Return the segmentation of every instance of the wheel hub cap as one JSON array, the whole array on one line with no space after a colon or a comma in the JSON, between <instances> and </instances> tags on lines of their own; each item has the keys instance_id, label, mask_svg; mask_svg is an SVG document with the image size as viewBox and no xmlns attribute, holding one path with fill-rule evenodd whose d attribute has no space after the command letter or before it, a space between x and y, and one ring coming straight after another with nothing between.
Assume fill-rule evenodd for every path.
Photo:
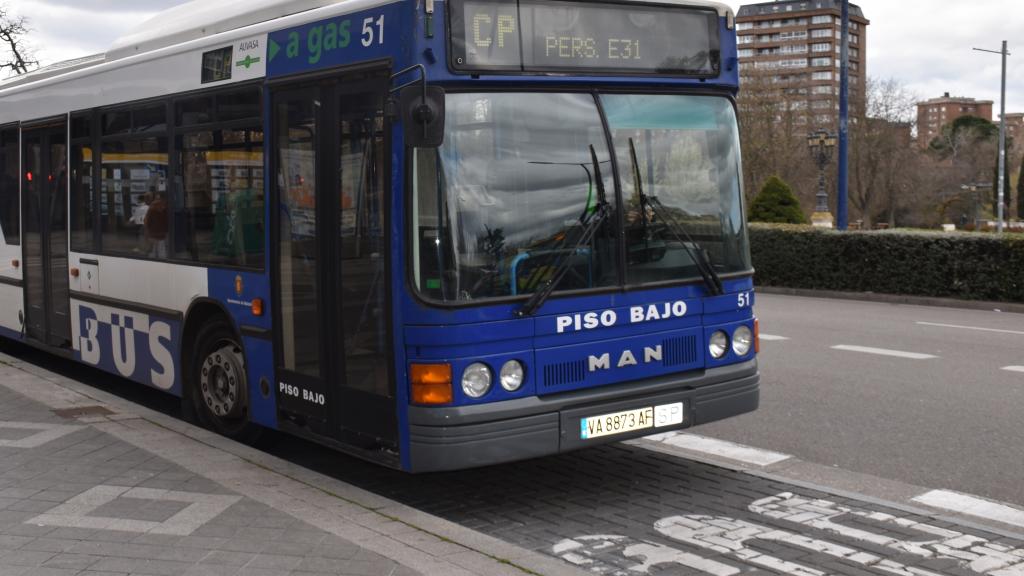
<instances>
[{"instance_id":1,"label":"wheel hub cap","mask_svg":"<svg viewBox=\"0 0 1024 576\"><path fill-rule=\"evenodd\" d=\"M225 345L208 356L204 361L201 374L201 392L204 402L213 415L222 418L236 417L241 408L240 395L241 387L244 382L244 374L240 351L232 345Z\"/></svg>"}]
</instances>

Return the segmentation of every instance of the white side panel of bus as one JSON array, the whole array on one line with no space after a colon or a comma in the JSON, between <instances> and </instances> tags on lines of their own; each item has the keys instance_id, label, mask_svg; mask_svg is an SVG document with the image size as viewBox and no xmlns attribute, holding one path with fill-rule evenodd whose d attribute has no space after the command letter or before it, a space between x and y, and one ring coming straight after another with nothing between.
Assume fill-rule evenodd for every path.
<instances>
[{"instance_id":1,"label":"white side panel of bus","mask_svg":"<svg viewBox=\"0 0 1024 576\"><path fill-rule=\"evenodd\" d=\"M266 73L266 33L227 42L220 47L233 46L235 58L231 80L202 84L201 79L203 53L218 46L209 46L195 50L153 58L146 56L127 59L130 64L121 61L100 66L100 72L82 71L70 74L71 79L56 82L40 81L41 86L30 84L0 94L0 125L9 121L25 121L59 115L75 111L225 85L264 77ZM246 65L241 65L247 54L253 56Z\"/></svg>"},{"instance_id":2,"label":"white side panel of bus","mask_svg":"<svg viewBox=\"0 0 1024 576\"><path fill-rule=\"evenodd\" d=\"M16 280L23 280L23 274L21 266L22 250L22 246L11 246L7 245L1 234L0 237L0 277ZM14 262L18 262L19 266L15 267Z\"/></svg>"},{"instance_id":3,"label":"white side panel of bus","mask_svg":"<svg viewBox=\"0 0 1024 576\"><path fill-rule=\"evenodd\" d=\"M23 309L24 298L23 289L20 287L4 284L0 284L0 327L15 332L20 333L22 329L21 323L19 319Z\"/></svg>"},{"instance_id":4,"label":"white side panel of bus","mask_svg":"<svg viewBox=\"0 0 1024 576\"><path fill-rule=\"evenodd\" d=\"M141 260L103 256L85 255L72 253L69 266L82 269L81 258L99 262L96 266L84 265L96 272L96 283L98 290L92 293L102 297L185 313L196 298L209 296L207 268L172 264L165 262ZM83 289L81 276L71 279L71 291L76 292L89 292Z\"/></svg>"},{"instance_id":5,"label":"white side panel of bus","mask_svg":"<svg viewBox=\"0 0 1024 576\"><path fill-rule=\"evenodd\" d=\"M24 302L23 287L0 283L0 327L16 332L21 332L22 328L19 318L23 310ZM24 278L21 266L22 254L21 246L8 246L0 233L0 277L7 279L20 281ZM18 262L18 267L14 266L14 262Z\"/></svg>"}]
</instances>

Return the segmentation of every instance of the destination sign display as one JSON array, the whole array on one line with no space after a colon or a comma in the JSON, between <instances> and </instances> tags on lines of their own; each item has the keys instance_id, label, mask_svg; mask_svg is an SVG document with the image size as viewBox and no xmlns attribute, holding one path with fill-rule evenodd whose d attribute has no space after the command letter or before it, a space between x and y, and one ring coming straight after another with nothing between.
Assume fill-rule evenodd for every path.
<instances>
[{"instance_id":1,"label":"destination sign display","mask_svg":"<svg viewBox=\"0 0 1024 576\"><path fill-rule=\"evenodd\" d=\"M452 65L455 70L469 72L493 71L504 72L664 73L684 76L707 77L717 76L720 68L719 27L717 12L713 10L659 5L598 3L557 0L451 0L451 28Z\"/></svg>"}]
</instances>

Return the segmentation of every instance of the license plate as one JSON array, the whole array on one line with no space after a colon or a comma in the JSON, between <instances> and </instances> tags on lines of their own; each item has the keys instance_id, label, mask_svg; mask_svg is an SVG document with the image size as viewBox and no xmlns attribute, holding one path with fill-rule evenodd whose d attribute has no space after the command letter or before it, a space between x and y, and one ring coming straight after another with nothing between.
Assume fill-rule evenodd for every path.
<instances>
[{"instance_id":1,"label":"license plate","mask_svg":"<svg viewBox=\"0 0 1024 576\"><path fill-rule=\"evenodd\" d=\"M683 423L684 419L683 402L671 404L642 408L580 419L581 430L580 435L581 439L589 439L625 433L638 430L664 427Z\"/></svg>"}]
</instances>

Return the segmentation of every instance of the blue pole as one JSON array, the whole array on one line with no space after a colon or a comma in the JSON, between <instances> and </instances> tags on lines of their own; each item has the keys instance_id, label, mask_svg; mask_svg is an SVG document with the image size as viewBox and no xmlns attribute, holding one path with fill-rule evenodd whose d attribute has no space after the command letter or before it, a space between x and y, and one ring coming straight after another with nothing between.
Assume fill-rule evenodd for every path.
<instances>
[{"instance_id":1,"label":"blue pole","mask_svg":"<svg viewBox=\"0 0 1024 576\"><path fill-rule=\"evenodd\" d=\"M840 96L838 179L837 222L839 230L847 230L848 226L848 129L849 107L849 0L842 0L841 43Z\"/></svg>"}]
</instances>

